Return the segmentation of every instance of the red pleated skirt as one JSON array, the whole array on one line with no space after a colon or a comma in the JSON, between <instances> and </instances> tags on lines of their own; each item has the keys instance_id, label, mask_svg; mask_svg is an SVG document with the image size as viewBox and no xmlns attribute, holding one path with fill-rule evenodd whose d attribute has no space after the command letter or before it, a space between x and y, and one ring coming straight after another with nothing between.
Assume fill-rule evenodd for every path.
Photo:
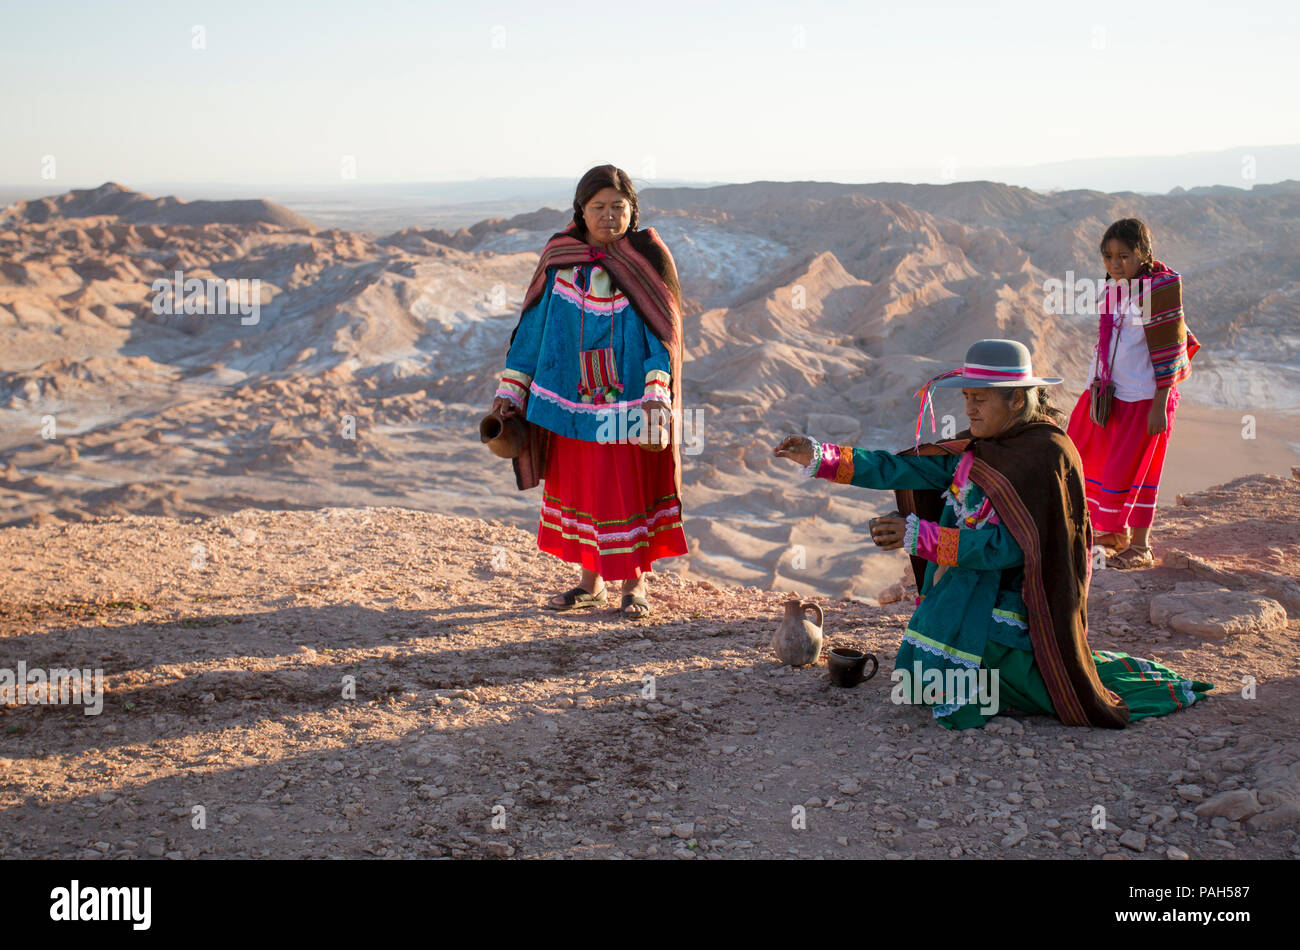
<instances>
[{"instance_id":1,"label":"red pleated skirt","mask_svg":"<svg viewBox=\"0 0 1300 950\"><path fill-rule=\"evenodd\" d=\"M543 487L543 500L538 535L538 549L600 573L606 580L627 580L651 571L654 560L688 553L675 486L672 451L649 452L633 444L601 443L576 440L551 433Z\"/></svg>"},{"instance_id":2,"label":"red pleated skirt","mask_svg":"<svg viewBox=\"0 0 1300 950\"><path fill-rule=\"evenodd\" d=\"M1127 528L1149 528L1153 521L1159 485L1179 397L1177 389L1170 395L1166 411L1166 431L1154 436L1147 434L1147 421L1153 399L1131 402L1113 400L1110 419L1105 427L1097 426L1090 417L1090 391L1084 390L1073 411L1066 430L1082 458L1088 508L1094 532L1123 534Z\"/></svg>"}]
</instances>

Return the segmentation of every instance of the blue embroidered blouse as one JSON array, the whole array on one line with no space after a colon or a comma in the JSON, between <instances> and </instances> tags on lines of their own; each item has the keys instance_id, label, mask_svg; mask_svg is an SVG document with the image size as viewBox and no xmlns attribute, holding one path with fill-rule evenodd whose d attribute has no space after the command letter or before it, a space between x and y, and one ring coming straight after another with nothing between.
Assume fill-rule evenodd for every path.
<instances>
[{"instance_id":1,"label":"blue embroidered blouse","mask_svg":"<svg viewBox=\"0 0 1300 950\"><path fill-rule=\"evenodd\" d=\"M546 289L537 303L522 314L496 394L524 409L527 420L550 431L572 439L607 442L621 434L614 426L639 426L639 407L643 401L658 401L671 406L671 366L669 353L621 291L615 289L607 271L597 264L549 270ZM615 401L598 404L580 394L580 350L594 350L612 348L617 377L624 388Z\"/></svg>"}]
</instances>

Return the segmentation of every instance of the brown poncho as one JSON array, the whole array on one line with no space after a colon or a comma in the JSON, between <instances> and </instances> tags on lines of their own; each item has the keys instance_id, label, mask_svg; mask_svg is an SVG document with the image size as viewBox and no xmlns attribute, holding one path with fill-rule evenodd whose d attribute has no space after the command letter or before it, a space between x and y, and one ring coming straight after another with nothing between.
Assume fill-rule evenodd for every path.
<instances>
[{"instance_id":1,"label":"brown poncho","mask_svg":"<svg viewBox=\"0 0 1300 950\"><path fill-rule=\"evenodd\" d=\"M1129 722L1129 707L1101 684L1087 639L1086 597L1091 575L1092 532L1085 499L1082 466L1077 451L1065 432L1049 421L1018 424L996 439L974 439L967 429L951 441L906 449L898 454L959 454L973 446L975 457L970 476L991 501L999 517L1021 547L1025 555L1023 596L1029 613L1029 633L1036 663L1063 724L1121 728ZM897 491L900 512L936 522L944 504L939 491ZM926 561L912 558L919 589L923 581Z\"/></svg>"}]
</instances>

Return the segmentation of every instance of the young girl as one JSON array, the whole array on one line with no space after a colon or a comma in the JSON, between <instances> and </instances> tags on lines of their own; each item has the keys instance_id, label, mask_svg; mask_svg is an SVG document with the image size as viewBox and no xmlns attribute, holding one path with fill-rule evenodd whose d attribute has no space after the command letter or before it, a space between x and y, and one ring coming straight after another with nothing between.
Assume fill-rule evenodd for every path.
<instances>
[{"instance_id":1,"label":"young girl","mask_svg":"<svg viewBox=\"0 0 1300 950\"><path fill-rule=\"evenodd\" d=\"M1106 290L1100 297L1098 342L1088 382L1070 418L1067 431L1082 457L1088 506L1096 544L1109 551L1108 566L1122 569L1148 567L1154 564L1149 538L1164 461L1179 396L1176 386L1190 375L1190 360L1200 345L1186 329L1181 308L1181 276L1153 257L1151 232L1141 220L1127 217L1110 225L1099 244L1107 272Z\"/></svg>"}]
</instances>

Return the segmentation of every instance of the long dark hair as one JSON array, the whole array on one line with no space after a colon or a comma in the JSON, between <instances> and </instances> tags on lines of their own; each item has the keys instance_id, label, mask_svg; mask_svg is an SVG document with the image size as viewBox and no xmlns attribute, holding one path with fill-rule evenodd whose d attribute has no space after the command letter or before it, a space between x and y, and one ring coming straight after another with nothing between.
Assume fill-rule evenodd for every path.
<instances>
[{"instance_id":1,"label":"long dark hair","mask_svg":"<svg viewBox=\"0 0 1300 950\"><path fill-rule=\"evenodd\" d=\"M586 242L588 236L583 213L586 204L603 188L612 187L626 197L631 207L631 217L625 237L633 248L648 260L664 280L681 308L682 298L674 267L670 267L659 246L646 231L639 229L640 216L637 192L629 175L611 163L590 168L580 179L575 190L573 206L573 223L575 236Z\"/></svg>"},{"instance_id":2,"label":"long dark hair","mask_svg":"<svg viewBox=\"0 0 1300 950\"><path fill-rule=\"evenodd\" d=\"M584 174L576 187L573 205L573 219L580 239L587 240L587 232L583 213L585 206L593 196L606 187L610 187L621 193L629 202L631 209L631 218L628 229L629 234L638 230L639 220L639 208L636 190L630 178L625 171L611 164L607 164L594 167Z\"/></svg>"},{"instance_id":3,"label":"long dark hair","mask_svg":"<svg viewBox=\"0 0 1300 950\"><path fill-rule=\"evenodd\" d=\"M1106 229L1098 248L1104 256L1107 243L1113 239L1117 239L1127 246L1139 256L1144 270L1148 268L1153 260L1153 240L1149 227L1138 218L1126 218L1115 221Z\"/></svg>"}]
</instances>

